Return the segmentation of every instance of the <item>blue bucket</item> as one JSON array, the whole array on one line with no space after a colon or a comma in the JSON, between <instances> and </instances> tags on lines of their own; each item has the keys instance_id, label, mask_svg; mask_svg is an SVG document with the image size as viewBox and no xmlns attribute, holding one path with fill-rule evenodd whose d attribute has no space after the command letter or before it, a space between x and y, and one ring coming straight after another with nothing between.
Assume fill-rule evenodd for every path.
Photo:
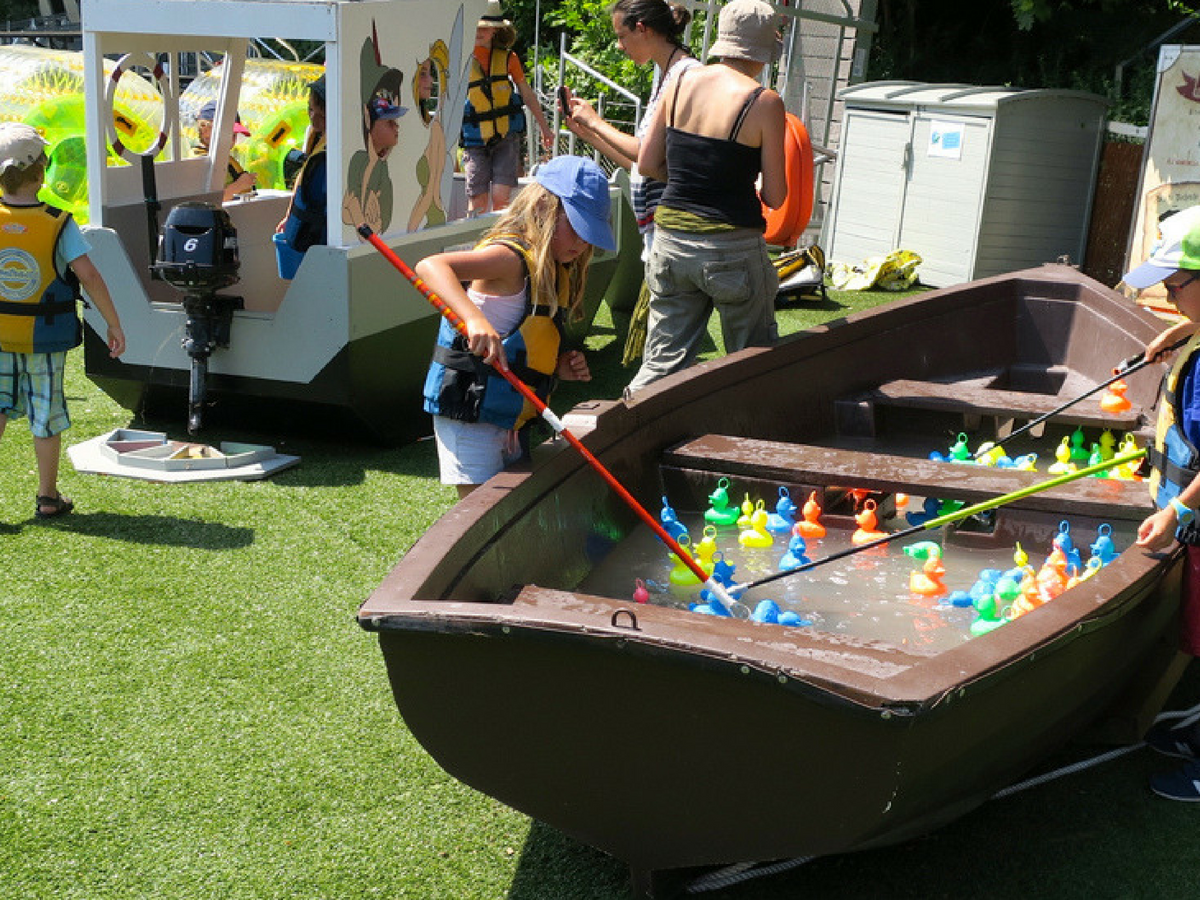
<instances>
[{"instance_id":1,"label":"blue bucket","mask_svg":"<svg viewBox=\"0 0 1200 900\"><path fill-rule=\"evenodd\" d=\"M296 250L288 244L282 233L275 233L272 238L275 248L278 272L281 279L290 280L294 277L304 256L302 252Z\"/></svg>"}]
</instances>

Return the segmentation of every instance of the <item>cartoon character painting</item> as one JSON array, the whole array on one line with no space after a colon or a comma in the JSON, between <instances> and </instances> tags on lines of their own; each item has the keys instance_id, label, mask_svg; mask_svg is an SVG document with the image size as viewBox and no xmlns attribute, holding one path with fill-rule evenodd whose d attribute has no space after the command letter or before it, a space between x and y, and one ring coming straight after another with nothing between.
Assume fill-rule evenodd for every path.
<instances>
[{"instance_id":1,"label":"cartoon character painting","mask_svg":"<svg viewBox=\"0 0 1200 900\"><path fill-rule=\"evenodd\" d=\"M386 232L390 226L393 210L393 188L386 160L399 141L399 119L409 111L399 103L402 89L403 73L382 63L376 29L373 21L371 37L364 41L360 61L360 79L362 99L362 129L365 149L354 154L348 165L346 187L342 205L342 221L353 228L365 223L378 233Z\"/></svg>"},{"instance_id":2,"label":"cartoon character painting","mask_svg":"<svg viewBox=\"0 0 1200 900\"><path fill-rule=\"evenodd\" d=\"M446 220L441 193L441 180L446 164L446 141L439 104L446 97L449 62L449 51L444 41L438 39L430 47L429 56L419 63L412 83L414 97L422 122L429 131L429 140L424 154L417 163L416 176L421 192L409 217L408 230L413 231L425 224L432 226L443 224Z\"/></svg>"}]
</instances>

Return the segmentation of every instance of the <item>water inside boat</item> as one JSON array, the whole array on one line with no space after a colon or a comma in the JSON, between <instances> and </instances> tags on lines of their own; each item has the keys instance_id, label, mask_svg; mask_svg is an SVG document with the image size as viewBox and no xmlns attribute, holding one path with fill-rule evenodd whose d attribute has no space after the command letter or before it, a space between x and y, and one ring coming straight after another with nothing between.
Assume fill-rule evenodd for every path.
<instances>
[{"instance_id":1,"label":"water inside boat","mask_svg":"<svg viewBox=\"0 0 1200 900\"><path fill-rule=\"evenodd\" d=\"M1013 569L1015 545L969 546L946 539L945 529L918 533L883 546L871 548L751 590L739 599L749 610L768 599L800 616L806 628L869 642L882 642L913 652L934 655L972 639L971 625L980 617L974 606L955 605L948 600L954 591L969 592L984 569L1003 570ZM642 524L610 552L579 586L582 593L625 599L632 597L638 578L646 585L650 604L685 609L702 602L700 584L672 584L671 574L679 565L649 528ZM717 551L735 568L734 582L742 583L778 572L790 538L778 534L770 548L742 547L736 528L722 528L716 534ZM942 547L945 592L937 596L910 591L910 577L924 565L904 551L934 539ZM853 521L840 517L830 523L824 538L807 541L806 556L814 561L852 548ZM1119 552L1132 544L1136 529L1131 522L1114 522L1110 535ZM1097 535L1097 526L1089 523L1070 532L1084 559ZM690 536L703 534L705 524L701 513L678 513ZM1026 547L1030 565L1038 569L1053 547ZM884 524L889 532L909 527L901 516ZM919 510L922 498L909 499Z\"/></svg>"}]
</instances>

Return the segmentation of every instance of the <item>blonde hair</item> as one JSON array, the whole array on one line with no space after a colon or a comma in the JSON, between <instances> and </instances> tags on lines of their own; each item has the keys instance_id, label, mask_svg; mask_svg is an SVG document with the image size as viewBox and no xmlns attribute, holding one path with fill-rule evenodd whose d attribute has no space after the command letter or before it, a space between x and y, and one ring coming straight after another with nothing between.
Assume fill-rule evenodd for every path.
<instances>
[{"instance_id":1,"label":"blonde hair","mask_svg":"<svg viewBox=\"0 0 1200 900\"><path fill-rule=\"evenodd\" d=\"M565 214L561 200L541 184L533 182L521 188L513 201L501 214L499 219L488 231L486 237L516 235L522 238L528 246L533 260L533 270L529 274L533 302L546 303L554 309L558 306L557 274L559 266L553 258L551 245L560 212ZM572 321L579 321L583 315L583 298L589 265L594 249L588 244L586 250L571 263L565 266L568 277L568 287L566 297L566 311Z\"/></svg>"},{"instance_id":2,"label":"blonde hair","mask_svg":"<svg viewBox=\"0 0 1200 900\"><path fill-rule=\"evenodd\" d=\"M11 166L0 174L0 192L8 194L18 191L31 184L41 185L44 181L45 171L49 161L44 152L38 160L26 166Z\"/></svg>"}]
</instances>

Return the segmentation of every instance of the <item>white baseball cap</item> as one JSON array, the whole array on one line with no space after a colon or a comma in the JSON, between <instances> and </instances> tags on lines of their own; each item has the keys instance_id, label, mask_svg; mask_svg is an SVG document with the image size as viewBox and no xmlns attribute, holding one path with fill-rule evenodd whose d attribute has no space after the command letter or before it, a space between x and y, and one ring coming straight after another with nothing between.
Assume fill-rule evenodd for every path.
<instances>
[{"instance_id":1,"label":"white baseball cap","mask_svg":"<svg viewBox=\"0 0 1200 900\"><path fill-rule=\"evenodd\" d=\"M0 174L11 168L26 168L39 160L43 155L48 144L34 128L24 123L10 122L0 123Z\"/></svg>"}]
</instances>

